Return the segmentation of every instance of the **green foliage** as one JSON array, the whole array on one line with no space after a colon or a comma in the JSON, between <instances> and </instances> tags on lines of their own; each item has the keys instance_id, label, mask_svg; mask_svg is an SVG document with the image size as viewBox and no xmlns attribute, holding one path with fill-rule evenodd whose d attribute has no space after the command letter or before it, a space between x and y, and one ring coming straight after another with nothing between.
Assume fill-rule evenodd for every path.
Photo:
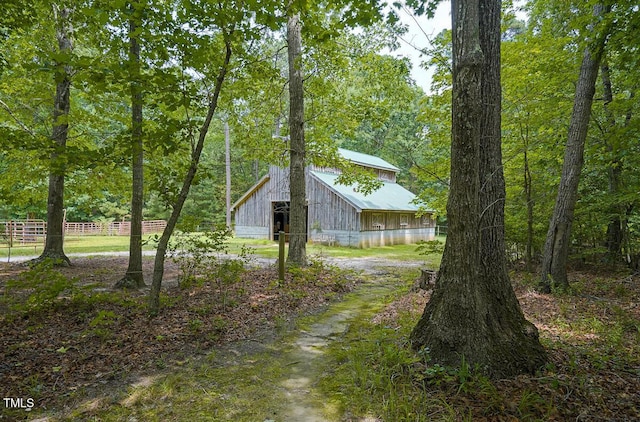
<instances>
[{"instance_id":1,"label":"green foliage","mask_svg":"<svg viewBox=\"0 0 640 422\"><path fill-rule=\"evenodd\" d=\"M68 278L55 269L55 263L49 258L38 263L32 268L22 273L15 279L7 282L3 298L10 311L9 316L14 318L25 316L36 317L57 307L61 301L60 295L72 296L76 291L75 284L76 280Z\"/></svg>"},{"instance_id":2,"label":"green foliage","mask_svg":"<svg viewBox=\"0 0 640 422\"><path fill-rule=\"evenodd\" d=\"M225 309L229 304L228 299L229 288L240 282L246 265L250 262L254 249L246 245L241 245L234 257L229 255L229 240L232 236L231 229L223 225L219 225L210 230L203 232L181 232L172 238L168 248L169 256L180 268L179 286L183 289L209 282L217 286L216 292ZM182 222L185 230L192 229L199 223L195 220Z\"/></svg>"},{"instance_id":3,"label":"green foliage","mask_svg":"<svg viewBox=\"0 0 640 422\"><path fill-rule=\"evenodd\" d=\"M220 226L204 233L186 231L177 233L171 240L168 247L169 258L177 264L181 270L181 274L179 278L179 284L182 288L186 288L198 282L198 278L206 274L211 267L217 265L221 255L228 252L227 240L232 236L231 230L226 227ZM193 228L192 223L186 222L184 228L188 230Z\"/></svg>"},{"instance_id":4,"label":"green foliage","mask_svg":"<svg viewBox=\"0 0 640 422\"><path fill-rule=\"evenodd\" d=\"M442 254L444 250L444 242L436 239L435 240L425 241L421 241L417 242L418 246L416 247L416 251L421 255L426 255L426 256L434 254Z\"/></svg>"},{"instance_id":5,"label":"green foliage","mask_svg":"<svg viewBox=\"0 0 640 422\"><path fill-rule=\"evenodd\" d=\"M89 323L90 328L89 332L103 340L105 340L111 337L113 332L112 331L116 323L120 318L120 316L115 314L113 311L105 310L100 310L97 314Z\"/></svg>"}]
</instances>

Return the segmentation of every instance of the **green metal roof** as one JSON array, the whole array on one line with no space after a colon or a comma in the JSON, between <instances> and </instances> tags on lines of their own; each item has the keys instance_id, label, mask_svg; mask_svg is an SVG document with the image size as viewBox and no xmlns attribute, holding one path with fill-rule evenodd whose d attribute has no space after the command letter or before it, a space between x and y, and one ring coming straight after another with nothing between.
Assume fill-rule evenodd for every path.
<instances>
[{"instance_id":1,"label":"green metal roof","mask_svg":"<svg viewBox=\"0 0 640 422\"><path fill-rule=\"evenodd\" d=\"M345 149L339 148L338 150L340 155L345 159L350 161L354 163L376 168L390 170L395 172L399 172L399 168L378 157Z\"/></svg>"},{"instance_id":2,"label":"green metal roof","mask_svg":"<svg viewBox=\"0 0 640 422\"><path fill-rule=\"evenodd\" d=\"M418 206L412 202L416 198L414 194L396 183L384 182L381 188L367 195L360 192L355 191L353 186L342 185L337 183L338 175L311 171L310 173L316 178L361 211L366 210L414 211L418 211Z\"/></svg>"}]
</instances>

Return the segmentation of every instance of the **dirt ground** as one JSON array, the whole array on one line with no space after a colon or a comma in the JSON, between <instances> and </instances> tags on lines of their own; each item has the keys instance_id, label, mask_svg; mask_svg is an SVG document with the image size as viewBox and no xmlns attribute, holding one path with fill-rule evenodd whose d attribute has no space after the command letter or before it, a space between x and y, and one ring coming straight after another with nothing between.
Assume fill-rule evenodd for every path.
<instances>
[{"instance_id":1,"label":"dirt ground","mask_svg":"<svg viewBox=\"0 0 640 422\"><path fill-rule=\"evenodd\" d=\"M420 262L407 263L378 259L328 259L320 265L287 277L284 283L277 282L277 270L270 260L261 260L229 286L202 280L187 287L178 285L180 267L167 259L159 316L152 319L147 316L146 301L148 287L134 291L116 291L111 288L126 271L127 257L74 257L72 267L57 270L67 280L72 278L77 289L63 292L43 307L29 301L33 288L16 288L14 279L32 286L40 279L52 278L51 270L38 273L16 264L0 263L0 386L4 397L34 397L41 410L63 410L83 397L126 386L143 374L165 371L211 350L241 345L258 348L277 337L277 333L288 330L298 316L318 311L353 288L361 281L357 273L365 269L369 276L392 277L393 273L380 267L420 267ZM552 404L558 407L557 420L640 420L640 360L638 356L640 332L640 281L638 276L618 275L590 270L571 272L573 293L565 295L541 295L532 290L531 275L515 272L512 277L516 293L527 318L536 324L549 355L549 368L540 376L524 376L499 382L496 389L505 397L518 397L528 392L544 398L547 403L535 403L541 407ZM396 323L399 314L409 311L419 316L430 294L416 289L385 308L374 320L389 326ZM469 406L468 397L454 393L447 397L454 405ZM143 269L147 283L151 280L153 260L145 257ZM482 415L482 400L478 400L478 408L472 414ZM344 269L327 272L327 264Z\"/></svg>"},{"instance_id":2,"label":"dirt ground","mask_svg":"<svg viewBox=\"0 0 640 422\"><path fill-rule=\"evenodd\" d=\"M139 374L161 370L218 347L241 340L254 340L256 344L273 337L275 332L289 324L295 316L314 311L353 288L358 281L351 273L337 279L322 267L309 269L295 277L288 275L284 283L278 283L277 269L272 266L254 268L243 273L241 278L227 287L203 280L187 288L178 287L179 268L168 259L165 271L160 314L151 320L147 315L146 300L149 287L133 291L113 290L112 286L126 273L127 257L73 258L73 266L56 270L82 288L74 293L65 292L44 308L32 308L25 295L32 289L27 289L20 301L0 301L0 383L4 397L34 397L41 409L61 408L78 395L92 395L91 391L124 384ZM16 297L14 288L8 294L7 280L23 278L26 282L43 275L35 274L22 265L0 264L0 297ZM148 285L152 276L153 259L144 259L143 271Z\"/></svg>"}]
</instances>

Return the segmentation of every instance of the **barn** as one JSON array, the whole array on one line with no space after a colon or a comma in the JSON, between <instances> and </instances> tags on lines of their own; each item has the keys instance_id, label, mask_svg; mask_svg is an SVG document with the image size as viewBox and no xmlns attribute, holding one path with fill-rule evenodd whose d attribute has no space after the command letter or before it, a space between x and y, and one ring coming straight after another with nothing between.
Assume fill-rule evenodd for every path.
<instances>
[{"instance_id":1,"label":"barn","mask_svg":"<svg viewBox=\"0 0 640 422\"><path fill-rule=\"evenodd\" d=\"M435 238L435 222L431 213L427 212L418 217L418 206L414 203L415 195L397 183L396 178L399 169L381 158L340 148L339 154L351 163L373 171L382 183L381 188L367 195L350 186L337 184L340 169L312 166L306 167L307 219L307 239L312 242L355 247L366 247L412 243ZM240 238L253 238L277 240L279 231L289 232L289 169L271 165L269 172L242 196L233 206L236 236Z\"/></svg>"}]
</instances>

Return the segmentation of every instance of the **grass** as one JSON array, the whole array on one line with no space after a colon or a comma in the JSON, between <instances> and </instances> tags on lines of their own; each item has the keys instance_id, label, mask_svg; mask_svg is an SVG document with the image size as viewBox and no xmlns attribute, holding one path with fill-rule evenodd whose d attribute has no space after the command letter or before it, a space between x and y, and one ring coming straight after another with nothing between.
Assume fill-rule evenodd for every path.
<instances>
[{"instance_id":1,"label":"grass","mask_svg":"<svg viewBox=\"0 0 640 422\"><path fill-rule=\"evenodd\" d=\"M437 268L440 262L440 255L433 255L424 256L416 252L416 244L407 244L384 246L369 248L358 248L335 246L331 246L309 243L307 246L307 254L311 256L324 257L349 258L377 258L398 261L416 261L423 260ZM278 254L278 243L273 241L265 240L241 239L235 238L230 241L231 246L238 248L243 244L253 247L258 255L269 258L277 258ZM440 236L436 239L444 242L446 238L444 236Z\"/></svg>"},{"instance_id":2,"label":"grass","mask_svg":"<svg viewBox=\"0 0 640 422\"><path fill-rule=\"evenodd\" d=\"M307 247L307 255L316 257L359 258L366 257L402 261L418 261L423 260L430 266L435 268L439 266L440 256L436 255L423 256L416 252L416 245L395 245L363 249L315 244L309 243ZM129 236L67 236L65 240L65 250L66 254L83 253L127 252L129 247ZM276 259L278 255L278 243L270 240L233 238L228 241L230 253L239 253L243 244L254 248L255 254L263 257ZM0 259L8 257L10 252L11 257L24 256L37 256L42 252L43 243L31 246L23 246L8 248L7 244L0 244ZM153 250L153 243L148 241L143 248L145 250ZM152 235L148 235L143 238L147 242ZM438 237L444 243L445 237Z\"/></svg>"},{"instance_id":3,"label":"grass","mask_svg":"<svg viewBox=\"0 0 640 422\"><path fill-rule=\"evenodd\" d=\"M637 420L640 400L631 398L638 388L637 376L640 366L636 350L640 342L640 324L633 304L621 303L619 298L633 297L637 291L630 283L626 285L616 278L596 278L584 276L574 282L575 289L581 292L550 296L525 293L521 301L523 308L533 314L541 327L541 341L549 353L549 364L532 377L526 375L510 380L492 381L463 364L460 368L448 368L432 363L427 354L413 353L407 339L420 314L403 309L394 316L381 319L360 319L353 322L345 336L330 345L329 354L333 360L332 368L321 382L321 388L344 413L354 416L354 420L419 421L512 420L538 421L555 420L576 420L585 415L598 415L604 420Z\"/></svg>"},{"instance_id":4,"label":"grass","mask_svg":"<svg viewBox=\"0 0 640 422\"><path fill-rule=\"evenodd\" d=\"M156 421L179 420L199 421L208 420L261 421L271 419L270 416L278 412L284 399L277 396L282 392L272 382L281 378L285 363L268 351L254 355L239 357L230 352L222 353L212 352L202 359L170 368L170 372L140 378L124 391L92 399L82 403L63 420L92 420L111 421L134 420Z\"/></svg>"},{"instance_id":5,"label":"grass","mask_svg":"<svg viewBox=\"0 0 640 422\"><path fill-rule=\"evenodd\" d=\"M286 396L288 389L283 387L284 382L291 374L292 368L300 365L291 353L292 345L299 334L295 332L281 332L279 339L261 351L242 354L231 350L215 351L202 358L198 358L173 367L156 366L163 368L162 373L140 379L123 391L88 400L78 406L61 420L96 420L105 421L138 420L158 421L171 420L208 421L280 421L288 400ZM336 315L350 310L357 319L365 319L370 317L408 288L410 282L415 276L415 270L400 270L401 278L386 284L377 284L362 293L354 292L347 295L327 311L297 319L296 324L297 330L308 330L313 325L331 319ZM321 401L314 404L324 410L327 420L339 420L337 401ZM326 360L321 358L314 363L312 372L306 375L312 378L333 369L326 366ZM310 387L313 391L308 391L304 394L313 398L315 387Z\"/></svg>"},{"instance_id":6,"label":"grass","mask_svg":"<svg viewBox=\"0 0 640 422\"><path fill-rule=\"evenodd\" d=\"M119 252L128 251L129 245L129 236L67 236L64 243L65 253L69 254L74 253L92 253ZM38 255L42 252L44 244L41 242L36 244L27 246L15 246L9 249L6 243L0 243L0 258L7 258L9 254L13 257L18 256L31 256ZM142 247L145 251L154 249L149 243ZM151 235L145 235L144 241L148 240Z\"/></svg>"}]
</instances>

